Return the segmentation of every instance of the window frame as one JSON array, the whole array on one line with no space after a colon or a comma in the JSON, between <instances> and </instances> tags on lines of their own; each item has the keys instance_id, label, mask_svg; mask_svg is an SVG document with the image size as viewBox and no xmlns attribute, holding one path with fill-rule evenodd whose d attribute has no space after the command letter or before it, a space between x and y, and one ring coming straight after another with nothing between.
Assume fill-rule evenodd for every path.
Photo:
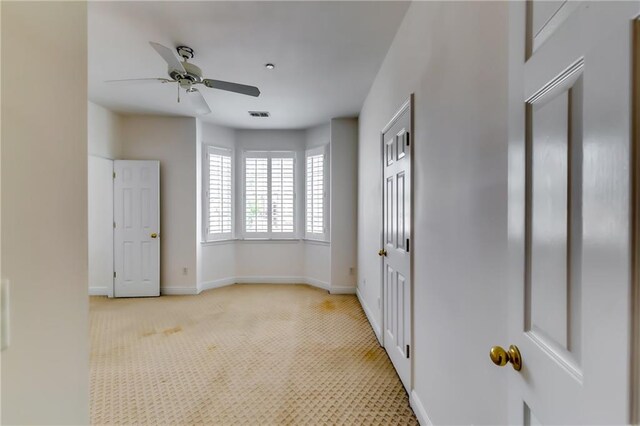
<instances>
[{"instance_id":1,"label":"window frame","mask_svg":"<svg viewBox=\"0 0 640 426\"><path fill-rule=\"evenodd\" d=\"M317 147L308 149L305 152L304 169L304 237L306 240L321 241L327 242L329 239L329 158L329 145L322 145ZM323 155L323 200L322 204L323 218L323 233L315 233L307 231L307 224L308 220L307 209L307 187L309 183L307 176L307 158L316 155Z\"/></svg>"},{"instance_id":2,"label":"window frame","mask_svg":"<svg viewBox=\"0 0 640 426\"><path fill-rule=\"evenodd\" d=\"M236 223L236 207L235 202L236 198L235 177L235 151L231 148L212 145L205 145L203 151L203 174L202 191L202 234L203 242L210 242L233 239L235 235ZM209 233L209 220L210 222L209 209L210 167L209 159L211 154L226 156L230 157L231 202L231 231L224 233Z\"/></svg>"},{"instance_id":3,"label":"window frame","mask_svg":"<svg viewBox=\"0 0 640 426\"><path fill-rule=\"evenodd\" d=\"M297 152L292 150L243 150L242 153L241 177L240 178L242 187L241 198L238 221L241 225L241 232L238 232L244 240L267 240L290 239L297 239L299 226L297 201L298 197L298 192ZM246 158L267 158L267 192L268 196L267 200L268 212L267 216L268 232L246 232ZM274 232L271 230L272 226L272 213L271 209L272 195L272 168L271 158L293 158L293 232Z\"/></svg>"}]
</instances>

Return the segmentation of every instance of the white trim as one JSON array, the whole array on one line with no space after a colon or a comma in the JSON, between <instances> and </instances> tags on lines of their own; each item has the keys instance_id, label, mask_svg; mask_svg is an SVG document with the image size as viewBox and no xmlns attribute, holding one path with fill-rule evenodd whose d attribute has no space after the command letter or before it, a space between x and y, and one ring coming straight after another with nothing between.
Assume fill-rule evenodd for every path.
<instances>
[{"instance_id":1,"label":"white trim","mask_svg":"<svg viewBox=\"0 0 640 426\"><path fill-rule=\"evenodd\" d=\"M358 288L356 288L356 294L362 308L369 322L380 345L383 346L383 343L381 335L381 329L379 325L375 320L373 315L367 304L365 303L363 298Z\"/></svg>"},{"instance_id":2,"label":"white trim","mask_svg":"<svg viewBox=\"0 0 640 426\"><path fill-rule=\"evenodd\" d=\"M91 296L105 296L112 297L112 289L109 289L109 287L89 287L88 292L90 297Z\"/></svg>"},{"instance_id":3,"label":"white trim","mask_svg":"<svg viewBox=\"0 0 640 426\"><path fill-rule=\"evenodd\" d=\"M333 286L333 284L329 290L330 294L356 294L357 288L353 286Z\"/></svg>"},{"instance_id":4,"label":"white trim","mask_svg":"<svg viewBox=\"0 0 640 426\"><path fill-rule=\"evenodd\" d=\"M355 288L343 286L333 287L327 282L313 278L300 276L242 276L238 277L230 277L199 283L196 288L190 287L161 287L161 295L195 295L199 294L203 291L227 286L235 284L306 284L329 292L332 294L355 294ZM108 295L106 294L95 294L97 295Z\"/></svg>"},{"instance_id":5,"label":"white trim","mask_svg":"<svg viewBox=\"0 0 640 426\"><path fill-rule=\"evenodd\" d=\"M171 295L195 295L199 294L198 288L190 287L161 287L160 292L160 296Z\"/></svg>"},{"instance_id":6,"label":"white trim","mask_svg":"<svg viewBox=\"0 0 640 426\"><path fill-rule=\"evenodd\" d=\"M231 277L200 283L198 286L198 293L206 290L223 287L235 284L304 284L329 291L330 287L329 283L309 277L293 276L246 276L242 277Z\"/></svg>"},{"instance_id":7,"label":"white trim","mask_svg":"<svg viewBox=\"0 0 640 426\"><path fill-rule=\"evenodd\" d=\"M198 295L203 291L212 289L219 288L235 284L237 280L233 277L226 278L200 283L198 285Z\"/></svg>"},{"instance_id":8,"label":"white trim","mask_svg":"<svg viewBox=\"0 0 640 426\"><path fill-rule=\"evenodd\" d=\"M383 129L381 133L383 134L389 130L396 122L405 111L406 110L412 106L413 100L413 93L411 93L409 97L402 105Z\"/></svg>"},{"instance_id":9,"label":"white trim","mask_svg":"<svg viewBox=\"0 0 640 426\"><path fill-rule=\"evenodd\" d=\"M329 291L331 286L330 283L313 278L309 277L305 278L305 283L309 285Z\"/></svg>"},{"instance_id":10,"label":"white trim","mask_svg":"<svg viewBox=\"0 0 640 426\"><path fill-rule=\"evenodd\" d=\"M329 246L331 245L331 242L326 240L322 240L308 239L304 238L306 239L302 239L303 242L308 243L312 245L316 245Z\"/></svg>"},{"instance_id":11,"label":"white trim","mask_svg":"<svg viewBox=\"0 0 640 426\"><path fill-rule=\"evenodd\" d=\"M410 396L410 404L418 421L421 426L432 426L433 424L430 419L426 411L415 390L412 390Z\"/></svg>"},{"instance_id":12,"label":"white trim","mask_svg":"<svg viewBox=\"0 0 640 426\"><path fill-rule=\"evenodd\" d=\"M303 241L303 240L295 238L241 238L236 240L236 242L243 243L286 243L284 244L299 243Z\"/></svg>"},{"instance_id":13,"label":"white trim","mask_svg":"<svg viewBox=\"0 0 640 426\"><path fill-rule=\"evenodd\" d=\"M234 278L237 284L308 284L308 279L304 277L298 276L242 276Z\"/></svg>"}]
</instances>

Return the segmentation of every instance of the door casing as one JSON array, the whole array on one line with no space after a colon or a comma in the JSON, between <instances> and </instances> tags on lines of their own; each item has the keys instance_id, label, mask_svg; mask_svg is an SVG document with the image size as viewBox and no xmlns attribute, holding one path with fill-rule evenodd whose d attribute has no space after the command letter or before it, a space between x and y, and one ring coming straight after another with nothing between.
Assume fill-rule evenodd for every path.
<instances>
[{"instance_id":1,"label":"door casing","mask_svg":"<svg viewBox=\"0 0 640 426\"><path fill-rule=\"evenodd\" d=\"M640 79L640 16L633 22L632 83L632 152L630 164L633 175L632 186L632 210L633 229L631 237L633 254L632 265L633 269L632 276L632 284L631 305L633 321L631 325L631 346L632 350L631 363L632 376L630 393L631 397L630 424L640 424L640 418L640 204Z\"/></svg>"}]
</instances>

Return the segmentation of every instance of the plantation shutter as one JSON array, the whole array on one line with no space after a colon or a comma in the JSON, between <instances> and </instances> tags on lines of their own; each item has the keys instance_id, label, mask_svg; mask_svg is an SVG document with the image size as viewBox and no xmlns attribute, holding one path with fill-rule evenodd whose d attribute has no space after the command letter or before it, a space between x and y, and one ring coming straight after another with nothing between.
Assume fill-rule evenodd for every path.
<instances>
[{"instance_id":1,"label":"plantation shutter","mask_svg":"<svg viewBox=\"0 0 640 426\"><path fill-rule=\"evenodd\" d=\"M294 232L294 158L271 158L271 231L275 233L290 233Z\"/></svg>"},{"instance_id":2,"label":"plantation shutter","mask_svg":"<svg viewBox=\"0 0 640 426\"><path fill-rule=\"evenodd\" d=\"M245 169L244 173L245 191L244 200L245 208L244 227L246 236L250 238L295 238L295 152L246 152L245 157Z\"/></svg>"},{"instance_id":3,"label":"plantation shutter","mask_svg":"<svg viewBox=\"0 0 640 426\"><path fill-rule=\"evenodd\" d=\"M226 238L231 238L232 234L233 214L232 203L232 160L231 151L211 146L207 148L208 181L205 185L205 223L207 240L212 240Z\"/></svg>"},{"instance_id":4,"label":"plantation shutter","mask_svg":"<svg viewBox=\"0 0 640 426\"><path fill-rule=\"evenodd\" d=\"M252 157L245 158L245 232L250 233L268 233L268 207L269 203L268 182L268 158Z\"/></svg>"},{"instance_id":5,"label":"plantation shutter","mask_svg":"<svg viewBox=\"0 0 640 426\"><path fill-rule=\"evenodd\" d=\"M327 170L326 163L326 154L324 146L313 150L307 151L306 158L306 210L305 208L306 237L312 239L326 239L327 230L326 221L327 217L326 174Z\"/></svg>"}]
</instances>

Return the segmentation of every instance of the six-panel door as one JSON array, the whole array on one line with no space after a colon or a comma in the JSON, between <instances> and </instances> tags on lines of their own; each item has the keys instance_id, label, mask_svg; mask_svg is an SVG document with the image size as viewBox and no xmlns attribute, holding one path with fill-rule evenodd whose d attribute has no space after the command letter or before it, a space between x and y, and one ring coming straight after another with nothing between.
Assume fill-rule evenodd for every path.
<instances>
[{"instance_id":1,"label":"six-panel door","mask_svg":"<svg viewBox=\"0 0 640 426\"><path fill-rule=\"evenodd\" d=\"M408 102L385 132L383 132L383 177L384 181L383 194L383 249L387 254L383 256L384 346L407 391L411 392L411 333L412 329L411 318L411 264L410 249L411 195L411 106Z\"/></svg>"},{"instance_id":2,"label":"six-panel door","mask_svg":"<svg viewBox=\"0 0 640 426\"><path fill-rule=\"evenodd\" d=\"M114 165L114 264L115 268L114 287L114 296L119 297L160 296L160 267L159 165L158 161L115 160Z\"/></svg>"}]
</instances>

